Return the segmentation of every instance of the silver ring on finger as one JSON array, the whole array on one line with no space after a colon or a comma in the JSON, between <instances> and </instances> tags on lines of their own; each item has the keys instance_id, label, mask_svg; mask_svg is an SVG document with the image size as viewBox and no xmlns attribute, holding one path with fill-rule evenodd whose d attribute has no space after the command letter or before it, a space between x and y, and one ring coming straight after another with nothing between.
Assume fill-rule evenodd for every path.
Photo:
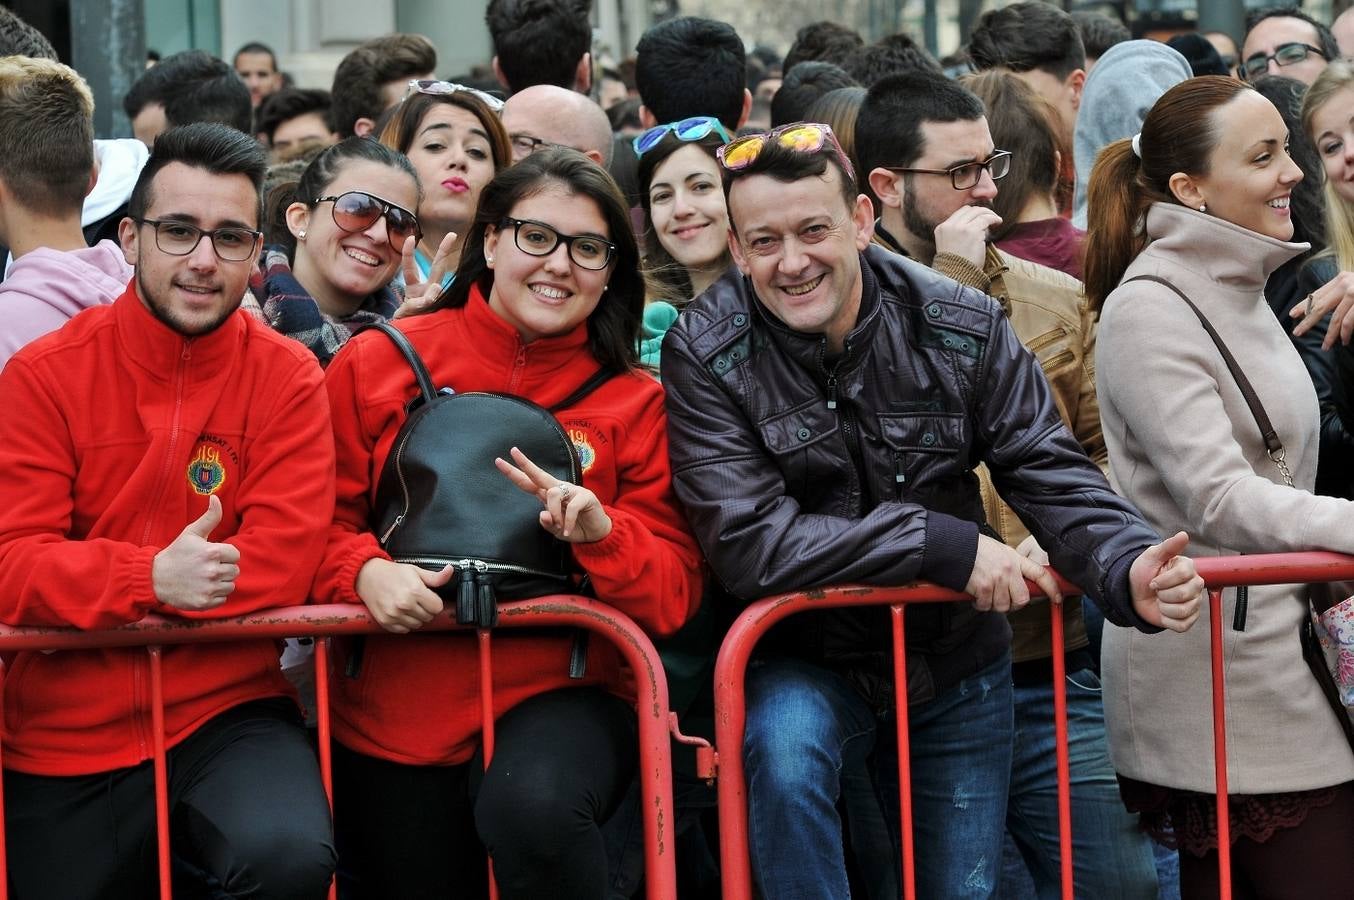
<instances>
[{"instance_id":1,"label":"silver ring on finger","mask_svg":"<svg viewBox=\"0 0 1354 900\"><path fill-rule=\"evenodd\" d=\"M570 497L574 486L571 484L566 482L562 482L556 486L559 490L561 499L566 500Z\"/></svg>"}]
</instances>

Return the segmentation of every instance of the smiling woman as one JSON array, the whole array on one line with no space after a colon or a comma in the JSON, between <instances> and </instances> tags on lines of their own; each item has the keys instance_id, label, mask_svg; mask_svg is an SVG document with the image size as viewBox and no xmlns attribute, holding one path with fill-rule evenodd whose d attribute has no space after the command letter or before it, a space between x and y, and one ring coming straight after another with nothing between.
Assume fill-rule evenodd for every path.
<instances>
[{"instance_id":1,"label":"smiling woman","mask_svg":"<svg viewBox=\"0 0 1354 900\"><path fill-rule=\"evenodd\" d=\"M404 241L419 234L419 222L412 211L419 206L419 182L408 160L378 143L358 138L350 138L321 152L309 165L298 182L280 185L267 200L274 231L250 283L251 293L243 307L268 322L275 330L303 342L324 366L359 326L392 317L401 299L390 287L401 260Z\"/></svg>"},{"instance_id":2,"label":"smiling woman","mask_svg":"<svg viewBox=\"0 0 1354 900\"><path fill-rule=\"evenodd\" d=\"M1302 173L1287 153L1288 131L1276 107L1254 90L1227 77L1192 78L1166 92L1146 116L1140 136L1106 146L1090 175L1087 292L1101 312L1097 349L1097 391L1114 488L1138 507L1158 533L1189 531L1189 557L1306 550L1354 551L1354 502L1312 494L1318 455L1317 401L1310 378L1263 296L1267 276L1307 246L1291 242L1290 196ZM1317 850L1354 841L1354 760L1336 715L1300 655L1298 633L1310 617L1307 586L1251 587L1247 625L1222 631L1228 669L1226 690L1232 839L1247 863L1232 869L1238 892L1259 896L1343 897L1354 877L1354 862L1347 854ZM1181 848L1181 896L1187 900L1217 896L1218 865L1209 720L1209 627L1182 634L1147 635L1107 624L1103 644L1106 726L1125 801L1159 837L1168 821ZM1176 292L1188 297L1230 350L1268 415L1284 452L1268 451L1250 404L1199 318ZM1228 622L1235 621L1237 600L1229 590L1221 608ZM1317 853L1294 866L1292 847Z\"/></svg>"},{"instance_id":3,"label":"smiling woman","mask_svg":"<svg viewBox=\"0 0 1354 900\"><path fill-rule=\"evenodd\" d=\"M444 610L438 590L452 575L392 562L384 555L369 525L374 474L382 470L417 389L408 366L384 335L356 337L326 371L339 459L335 521L314 593L323 602L363 603L392 635L367 639L358 676L339 680L334 706L337 839L360 898L481 896L484 846L490 849L501 897L597 898L606 894L607 860L599 827L621 803L635 767L630 689L613 648L591 641L583 678L570 678L570 657L580 651L570 635L495 636L496 652L514 661L495 675L493 708L498 716L493 758L472 801L469 785L480 741L476 643L472 634L409 635ZM511 496L523 492L540 500L539 526L566 544L600 600L623 611L656 637L671 634L693 614L700 595L699 554L670 487L662 388L634 367L644 287L625 201L607 172L575 150L548 148L502 171L484 188L450 288L428 309L395 322L424 360L439 389L504 392L552 409L579 453L581 485L558 481L515 450L483 478ZM578 390L601 372L612 375L581 400Z\"/></svg>"}]
</instances>

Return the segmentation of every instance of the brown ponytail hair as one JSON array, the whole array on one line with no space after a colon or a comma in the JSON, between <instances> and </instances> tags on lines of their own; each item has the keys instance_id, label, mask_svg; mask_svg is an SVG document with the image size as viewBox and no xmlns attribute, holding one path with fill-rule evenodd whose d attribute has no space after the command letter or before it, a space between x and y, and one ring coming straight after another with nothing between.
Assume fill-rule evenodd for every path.
<instances>
[{"instance_id":1,"label":"brown ponytail hair","mask_svg":"<svg viewBox=\"0 0 1354 900\"><path fill-rule=\"evenodd\" d=\"M1219 139L1213 113L1244 91L1254 90L1248 84L1223 76L1201 76L1177 84L1160 97L1145 117L1140 134L1141 159L1134 153L1129 138L1110 143L1100 153L1091 172L1087 193L1088 223L1084 272L1085 293L1092 309L1098 312L1132 261L1148 242L1142 224L1148 208L1155 202L1179 203L1168 184L1176 172L1199 177L1207 174L1209 159Z\"/></svg>"}]
</instances>

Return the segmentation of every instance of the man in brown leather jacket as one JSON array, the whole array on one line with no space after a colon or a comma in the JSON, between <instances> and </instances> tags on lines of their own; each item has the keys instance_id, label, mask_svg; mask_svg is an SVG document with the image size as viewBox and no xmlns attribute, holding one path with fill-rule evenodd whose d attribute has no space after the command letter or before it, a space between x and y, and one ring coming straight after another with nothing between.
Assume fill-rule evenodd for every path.
<instances>
[{"instance_id":1,"label":"man in brown leather jacket","mask_svg":"<svg viewBox=\"0 0 1354 900\"><path fill-rule=\"evenodd\" d=\"M664 340L663 361L674 484L716 576L737 601L835 583L902 584L922 577L974 595L975 603L929 604L908 609L908 682L919 896L993 897L999 864L1011 759L1010 634L1002 613L1028 602L1027 577L1056 594L1043 569L979 529L985 518L973 469L981 461L1059 569L1105 606L1109 619L1146 630L1186 630L1198 616L1201 581L1180 551L1185 534L1161 543L1131 506L1115 495L1063 424L1043 372L1015 336L998 304L979 293L871 243L871 201L858 194L849 164L822 127L800 125L726 146L723 156L736 272L725 276L688 307ZM843 898L848 895L837 802L840 771L872 755L886 775L890 709L887 613L876 609L835 611L793 619L759 655L748 675L746 755L753 871L764 897ZM880 795L896 828L896 792L880 784Z\"/></svg>"},{"instance_id":2,"label":"man in brown leather jacket","mask_svg":"<svg viewBox=\"0 0 1354 900\"><path fill-rule=\"evenodd\" d=\"M1035 355L1049 383L1061 417L1089 457L1104 471L1108 464L1095 393L1094 324L1078 281L1061 272L1011 256L987 242L987 229L1002 222L991 207L1007 165L991 139L981 99L947 78L919 73L883 80L870 89L857 124L862 165L881 207L874 240L996 298L1020 341ZM1074 818L1077 823L1076 893L1108 900L1149 900L1157 895L1157 878L1150 843L1121 803L1105 737L1101 693L1078 601L1063 604ZM1007 824L1039 890L1055 892L1060 880L1052 708L1051 624L1046 600L1010 614L1016 730ZM1048 559L1019 517L998 496L986 466L978 469L987 521L1006 544L1045 564Z\"/></svg>"}]
</instances>

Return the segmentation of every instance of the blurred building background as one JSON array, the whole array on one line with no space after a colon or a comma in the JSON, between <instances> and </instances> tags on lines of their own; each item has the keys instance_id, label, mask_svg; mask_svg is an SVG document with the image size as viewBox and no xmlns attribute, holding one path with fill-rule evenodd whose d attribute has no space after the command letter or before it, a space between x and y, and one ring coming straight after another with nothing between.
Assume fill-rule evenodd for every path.
<instances>
[{"instance_id":1,"label":"blurred building background","mask_svg":"<svg viewBox=\"0 0 1354 900\"><path fill-rule=\"evenodd\" d=\"M85 75L96 95L96 126L101 136L131 134L121 107L121 98L143 68L148 48L165 55L187 49L200 48L229 59L242 43L261 40L275 49L282 67L300 87L328 87L334 67L348 50L367 38L394 31L425 33L439 47L439 74L447 78L487 63L492 53L483 20L484 0L0 0L49 37L62 57ZM630 54L643 31L654 22L676 14L702 15L730 22L749 43L785 51L801 25L827 18L856 29L869 40L906 29L939 57L957 50L969 28L983 10L1012 0L756 0L593 0L594 58L613 62ZM1138 35L1164 36L1199 26L1239 34L1246 7L1282 5L1285 0L1061 0L1066 9L1100 9L1122 17ZM1328 21L1352 0L1310 0L1302 5L1310 15Z\"/></svg>"}]
</instances>

